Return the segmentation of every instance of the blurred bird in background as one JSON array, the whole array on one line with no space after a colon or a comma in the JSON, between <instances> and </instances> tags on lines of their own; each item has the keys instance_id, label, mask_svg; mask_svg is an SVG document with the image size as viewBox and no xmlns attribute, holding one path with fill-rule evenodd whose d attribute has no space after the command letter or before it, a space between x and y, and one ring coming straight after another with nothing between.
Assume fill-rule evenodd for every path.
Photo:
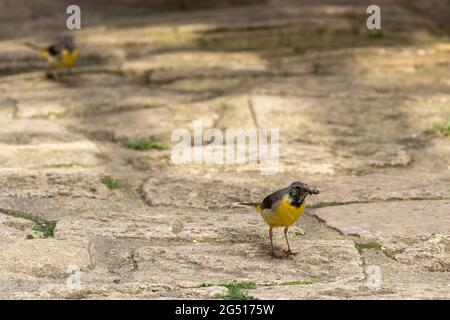
<instances>
[{"instance_id":1,"label":"blurred bird in background","mask_svg":"<svg viewBox=\"0 0 450 320\"><path fill-rule=\"evenodd\" d=\"M48 61L49 67L49 72L46 74L56 79L57 77L54 71L57 69L65 69L69 71L76 63L78 59L79 55L79 50L76 48L74 40L72 36L64 36L54 43L47 47L43 47L29 42L25 43L26 46L38 51L40 55Z\"/></svg>"}]
</instances>

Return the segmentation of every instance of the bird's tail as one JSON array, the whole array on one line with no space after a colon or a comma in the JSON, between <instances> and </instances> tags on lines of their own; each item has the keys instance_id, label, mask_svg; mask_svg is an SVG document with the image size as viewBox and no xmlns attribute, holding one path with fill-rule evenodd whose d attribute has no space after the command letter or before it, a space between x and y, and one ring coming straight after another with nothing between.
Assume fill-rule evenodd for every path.
<instances>
[{"instance_id":1,"label":"bird's tail","mask_svg":"<svg viewBox=\"0 0 450 320\"><path fill-rule=\"evenodd\" d=\"M37 50L41 50L42 48L40 46L30 42L24 42L26 43L22 43L26 46L32 49Z\"/></svg>"},{"instance_id":2,"label":"bird's tail","mask_svg":"<svg viewBox=\"0 0 450 320\"><path fill-rule=\"evenodd\" d=\"M249 206L256 207L260 205L260 203L246 202L239 202L236 204L244 206Z\"/></svg>"},{"instance_id":3,"label":"bird's tail","mask_svg":"<svg viewBox=\"0 0 450 320\"><path fill-rule=\"evenodd\" d=\"M257 211L260 212L262 211L262 205L261 203L247 202L238 202L234 204L237 206L241 206L252 207L256 208Z\"/></svg>"},{"instance_id":4,"label":"bird's tail","mask_svg":"<svg viewBox=\"0 0 450 320\"><path fill-rule=\"evenodd\" d=\"M36 44L29 42L22 43L29 48L30 48L34 50L38 51L41 56L46 57L48 56L48 50L46 48L42 48L42 47Z\"/></svg>"}]
</instances>

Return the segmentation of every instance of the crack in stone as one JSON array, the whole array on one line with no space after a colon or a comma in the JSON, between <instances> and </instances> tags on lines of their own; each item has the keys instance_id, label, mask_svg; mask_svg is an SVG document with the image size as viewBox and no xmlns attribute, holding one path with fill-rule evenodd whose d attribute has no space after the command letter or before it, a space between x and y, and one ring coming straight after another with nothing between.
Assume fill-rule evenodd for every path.
<instances>
[{"instance_id":1,"label":"crack in stone","mask_svg":"<svg viewBox=\"0 0 450 320\"><path fill-rule=\"evenodd\" d=\"M321 202L317 203L310 206L311 209L318 209L326 207L334 207L355 204L373 204L390 202L413 201L433 201L450 200L450 197L428 197L430 198L422 197L399 198L392 197L394 198L381 199L377 200L363 200L336 202L338 201Z\"/></svg>"},{"instance_id":2,"label":"crack in stone","mask_svg":"<svg viewBox=\"0 0 450 320\"><path fill-rule=\"evenodd\" d=\"M304 213L309 216L314 218L325 227L336 232L341 236L345 237L345 238L354 241L351 239L355 237L359 239L362 238L357 234L350 233L348 234L343 233L342 231L337 228L331 226L326 223L326 221L315 214L307 212Z\"/></svg>"},{"instance_id":3,"label":"crack in stone","mask_svg":"<svg viewBox=\"0 0 450 320\"><path fill-rule=\"evenodd\" d=\"M257 116L255 111L254 106L252 102L252 98L250 96L248 99L248 104L249 108L252 118L255 128L259 129L259 125L257 120Z\"/></svg>"}]
</instances>

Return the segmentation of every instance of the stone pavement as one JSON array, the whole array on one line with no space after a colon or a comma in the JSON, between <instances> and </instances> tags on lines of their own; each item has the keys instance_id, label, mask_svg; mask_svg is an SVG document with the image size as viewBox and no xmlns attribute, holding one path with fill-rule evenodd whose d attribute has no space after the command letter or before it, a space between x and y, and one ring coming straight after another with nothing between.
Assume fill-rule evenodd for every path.
<instances>
[{"instance_id":1,"label":"stone pavement","mask_svg":"<svg viewBox=\"0 0 450 320\"><path fill-rule=\"evenodd\" d=\"M420 14L400 1L382 1L382 32L366 30L365 24L367 1L255 1L255 5L159 14L151 8L96 6L82 1L83 29L74 36L81 49L80 66L57 81L44 78L44 63L23 45L23 41L46 42L61 33L68 1L44 0L24 10L9 9L9 19L0 19L0 232L0 298L18 299L73 298L143 298L160 299L229 297L224 284L247 283L245 295L259 299L341 299L450 298L450 139L434 129L450 118L450 44L444 32L429 16ZM170 160L173 129L190 128L197 119L207 128L280 128L280 172L272 176L261 175L255 165L175 165ZM266 224L253 210L233 206L236 201L255 201L297 179L319 187L321 193L309 199L307 211L290 233L292 249L300 254L287 259L270 259ZM136 150L125 148L122 141L150 137L168 146L164 149ZM70 264L81 268L81 288L74 291L65 285ZM368 266L380 266L382 287L368 288ZM275 232L276 251L285 249L281 230ZM118 187L107 188L104 177L118 181ZM9 7L12 2L0 1L0 9Z\"/></svg>"}]
</instances>

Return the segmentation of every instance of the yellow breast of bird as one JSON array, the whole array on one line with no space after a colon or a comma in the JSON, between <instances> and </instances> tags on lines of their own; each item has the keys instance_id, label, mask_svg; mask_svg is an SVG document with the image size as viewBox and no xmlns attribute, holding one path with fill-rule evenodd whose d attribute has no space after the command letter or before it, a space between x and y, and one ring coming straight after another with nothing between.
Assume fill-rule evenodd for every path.
<instances>
[{"instance_id":1,"label":"yellow breast of bird","mask_svg":"<svg viewBox=\"0 0 450 320\"><path fill-rule=\"evenodd\" d=\"M291 206L291 201L289 197L285 196L270 209L264 209L261 213L263 218L270 227L284 227L292 225L302 214L305 208L305 202L299 207Z\"/></svg>"},{"instance_id":2,"label":"yellow breast of bird","mask_svg":"<svg viewBox=\"0 0 450 320\"><path fill-rule=\"evenodd\" d=\"M73 67L73 66L76 62L78 58L79 54L78 50L68 51L67 49L63 49L61 53L61 55L56 58L51 59L50 62L51 67L56 68L68 68Z\"/></svg>"}]
</instances>

